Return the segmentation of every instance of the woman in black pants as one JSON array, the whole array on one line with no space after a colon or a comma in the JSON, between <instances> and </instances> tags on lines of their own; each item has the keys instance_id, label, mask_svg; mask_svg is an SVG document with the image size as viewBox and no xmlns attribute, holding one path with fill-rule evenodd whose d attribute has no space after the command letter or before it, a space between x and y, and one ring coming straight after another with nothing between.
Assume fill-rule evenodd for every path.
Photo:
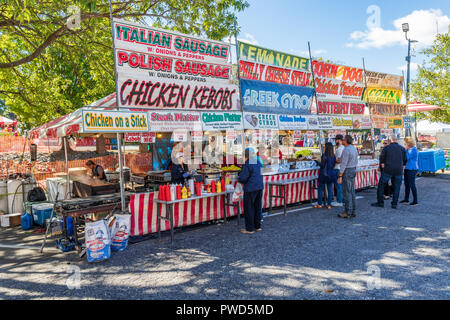
<instances>
[{"instance_id":1,"label":"woman in black pants","mask_svg":"<svg viewBox=\"0 0 450 320\"><path fill-rule=\"evenodd\" d=\"M256 231L261 231L261 222L262 196L264 187L263 180L261 173L261 165L258 160L256 155L250 147L245 150L245 163L239 175L239 182L243 184L244 190L244 205L245 227L246 228L240 231L245 234L252 234Z\"/></svg>"},{"instance_id":2,"label":"woman in black pants","mask_svg":"<svg viewBox=\"0 0 450 320\"><path fill-rule=\"evenodd\" d=\"M407 137L404 141L405 141L405 145L407 158L407 161L404 172L405 188L405 196L404 200L399 203L409 203L409 195L411 191L414 199L409 205L417 205L418 203L417 190L415 182L416 177L418 170L418 151L415 145L415 141L411 137Z\"/></svg>"}]
</instances>

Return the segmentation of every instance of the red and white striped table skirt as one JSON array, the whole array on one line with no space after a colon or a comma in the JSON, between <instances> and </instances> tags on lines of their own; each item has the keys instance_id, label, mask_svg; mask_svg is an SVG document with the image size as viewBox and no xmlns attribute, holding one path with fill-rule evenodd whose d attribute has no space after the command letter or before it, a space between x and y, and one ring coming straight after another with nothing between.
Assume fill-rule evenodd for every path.
<instances>
[{"instance_id":1,"label":"red and white striped table skirt","mask_svg":"<svg viewBox=\"0 0 450 320\"><path fill-rule=\"evenodd\" d=\"M223 203L220 196L215 197L178 203L174 207L174 227L180 227L187 226L209 221L217 220L223 218ZM132 215L131 224L131 236L145 235L157 232L157 204L152 200L158 196L158 192L131 194L129 209ZM286 189L288 204L292 204L310 200L310 182L301 182L296 184L288 185ZM376 169L357 172L355 183L355 188L358 189L377 185L378 179L378 174ZM280 174L269 176L264 176L264 182L298 178L318 175L318 169L313 169L294 173ZM269 208L269 190L265 187L263 197L263 208ZM170 230L169 221L161 221L161 231ZM237 215L237 208L228 207L228 217ZM272 199L274 208L282 205L282 199ZM312 190L313 199L317 199L317 189ZM163 215L165 215L165 206L162 205ZM241 213L243 213L243 204L241 201Z\"/></svg>"}]
</instances>

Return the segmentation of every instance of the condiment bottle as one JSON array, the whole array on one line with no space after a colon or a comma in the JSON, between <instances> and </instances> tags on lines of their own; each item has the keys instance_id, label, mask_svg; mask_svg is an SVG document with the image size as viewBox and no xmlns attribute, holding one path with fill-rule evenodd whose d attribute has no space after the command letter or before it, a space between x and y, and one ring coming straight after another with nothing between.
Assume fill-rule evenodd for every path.
<instances>
[{"instance_id":1,"label":"condiment bottle","mask_svg":"<svg viewBox=\"0 0 450 320\"><path fill-rule=\"evenodd\" d=\"M216 191L217 193L221 193L222 191L221 189L222 185L221 187L221 183L219 180L217 183Z\"/></svg>"},{"instance_id":2,"label":"condiment bottle","mask_svg":"<svg viewBox=\"0 0 450 320\"><path fill-rule=\"evenodd\" d=\"M182 198L181 187L182 186L178 185L176 187L176 196L177 200L183 199Z\"/></svg>"},{"instance_id":3,"label":"condiment bottle","mask_svg":"<svg viewBox=\"0 0 450 320\"><path fill-rule=\"evenodd\" d=\"M216 185L214 180L212 180L211 183L211 193L216 193Z\"/></svg>"},{"instance_id":4,"label":"condiment bottle","mask_svg":"<svg viewBox=\"0 0 450 320\"><path fill-rule=\"evenodd\" d=\"M187 195L187 190L185 186L183 186L182 191L182 199L186 199L188 198Z\"/></svg>"},{"instance_id":5,"label":"condiment bottle","mask_svg":"<svg viewBox=\"0 0 450 320\"><path fill-rule=\"evenodd\" d=\"M166 202L167 201L172 201L171 194L171 192L169 184L168 183L165 187Z\"/></svg>"},{"instance_id":6,"label":"condiment bottle","mask_svg":"<svg viewBox=\"0 0 450 320\"><path fill-rule=\"evenodd\" d=\"M202 193L202 189L201 191L202 186L201 183L197 183L196 186L196 195L200 197Z\"/></svg>"}]
</instances>

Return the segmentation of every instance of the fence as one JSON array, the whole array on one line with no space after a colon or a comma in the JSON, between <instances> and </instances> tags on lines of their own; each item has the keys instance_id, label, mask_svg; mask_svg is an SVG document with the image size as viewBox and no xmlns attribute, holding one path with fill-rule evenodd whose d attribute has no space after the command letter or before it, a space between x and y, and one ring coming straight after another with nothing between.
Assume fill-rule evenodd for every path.
<instances>
[{"instance_id":1,"label":"fence","mask_svg":"<svg viewBox=\"0 0 450 320\"><path fill-rule=\"evenodd\" d=\"M29 173L33 172L35 179L40 181L49 178L57 176L57 174L66 173L66 165L65 161L45 162L36 162L24 161L20 164L19 161L3 160L0 163L0 178L5 177L13 173ZM125 154L125 160L126 166L130 168L133 173L146 172L152 170L152 153L143 153L141 154ZM114 170L119 166L118 158L118 154L80 160L73 160L68 162L69 168L85 167L86 160L91 160L100 165L105 169Z\"/></svg>"}]
</instances>

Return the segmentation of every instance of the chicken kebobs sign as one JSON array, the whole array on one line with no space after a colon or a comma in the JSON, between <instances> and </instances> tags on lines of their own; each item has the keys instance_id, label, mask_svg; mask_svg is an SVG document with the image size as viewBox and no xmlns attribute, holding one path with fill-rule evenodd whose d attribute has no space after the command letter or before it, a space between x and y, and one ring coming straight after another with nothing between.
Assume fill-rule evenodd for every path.
<instances>
[{"instance_id":1,"label":"chicken kebobs sign","mask_svg":"<svg viewBox=\"0 0 450 320\"><path fill-rule=\"evenodd\" d=\"M231 65L228 61L230 46L225 43L197 38L170 31L149 27L115 19L114 24L114 35L116 62L116 68L118 75L119 106L158 109L177 109L210 111L215 110L237 110L238 87L232 84Z\"/></svg>"}]
</instances>

